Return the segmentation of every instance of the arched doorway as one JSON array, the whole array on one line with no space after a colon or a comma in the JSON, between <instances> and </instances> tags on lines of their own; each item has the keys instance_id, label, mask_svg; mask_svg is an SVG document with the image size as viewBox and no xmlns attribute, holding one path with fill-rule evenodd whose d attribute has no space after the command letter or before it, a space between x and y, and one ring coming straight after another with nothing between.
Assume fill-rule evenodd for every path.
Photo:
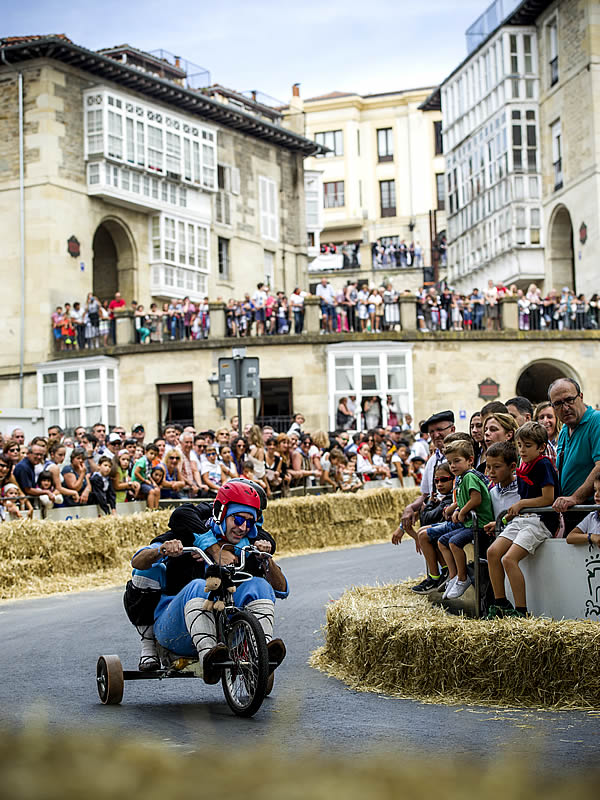
<instances>
[{"instance_id":1,"label":"arched doorway","mask_svg":"<svg viewBox=\"0 0 600 800\"><path fill-rule=\"evenodd\" d=\"M573 244L573 228L570 213L564 205L559 205L554 210L549 223L548 257L549 273L551 277L552 287L559 291L565 286L576 292L574 249Z\"/></svg>"},{"instance_id":2,"label":"arched doorway","mask_svg":"<svg viewBox=\"0 0 600 800\"><path fill-rule=\"evenodd\" d=\"M134 266L135 262L133 241L129 232L121 221L113 218L107 218L97 227L93 240L93 292L101 300L112 299L116 291L121 292L122 296L129 300L135 298L135 273Z\"/></svg>"},{"instance_id":3,"label":"arched doorway","mask_svg":"<svg viewBox=\"0 0 600 800\"><path fill-rule=\"evenodd\" d=\"M550 359L532 362L522 370L516 385L516 394L525 397L531 401L534 405L547 399L548 388L553 381L562 378L572 378L580 382L579 378L570 367L562 362Z\"/></svg>"}]
</instances>

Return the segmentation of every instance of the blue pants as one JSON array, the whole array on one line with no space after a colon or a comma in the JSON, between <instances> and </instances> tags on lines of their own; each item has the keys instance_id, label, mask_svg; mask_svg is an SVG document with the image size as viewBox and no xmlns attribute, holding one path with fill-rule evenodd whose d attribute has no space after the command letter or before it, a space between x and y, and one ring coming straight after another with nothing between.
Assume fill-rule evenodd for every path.
<instances>
[{"instance_id":1,"label":"blue pants","mask_svg":"<svg viewBox=\"0 0 600 800\"><path fill-rule=\"evenodd\" d=\"M204 579L195 579L188 584L174 597L164 596L160 601L155 612L154 634L156 639L162 646L179 655L187 657L197 656L197 651L193 643L185 622L185 606L191 600L198 597L207 598ZM275 595L271 585L263 578L255 577L250 580L238 585L234 597L236 606L242 608L254 600L263 599L275 601Z\"/></svg>"}]
</instances>

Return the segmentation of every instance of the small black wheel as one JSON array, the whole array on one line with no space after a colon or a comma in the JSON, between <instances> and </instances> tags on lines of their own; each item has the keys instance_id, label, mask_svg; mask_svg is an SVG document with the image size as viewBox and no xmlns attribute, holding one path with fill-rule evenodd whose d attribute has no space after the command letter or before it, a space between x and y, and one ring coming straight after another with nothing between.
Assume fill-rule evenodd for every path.
<instances>
[{"instance_id":1,"label":"small black wheel","mask_svg":"<svg viewBox=\"0 0 600 800\"><path fill-rule=\"evenodd\" d=\"M97 687L99 696L102 703L108 705L119 704L122 700L124 688L124 681L123 670L121 662L117 655L106 655L99 657L97 664Z\"/></svg>"},{"instance_id":2,"label":"small black wheel","mask_svg":"<svg viewBox=\"0 0 600 800\"><path fill-rule=\"evenodd\" d=\"M238 610L233 613L224 626L224 642L227 646L233 666L223 668L222 685L227 703L236 715L246 717L254 715L260 707L266 694L269 677L269 667L268 652L264 632L256 618L249 612Z\"/></svg>"}]
</instances>

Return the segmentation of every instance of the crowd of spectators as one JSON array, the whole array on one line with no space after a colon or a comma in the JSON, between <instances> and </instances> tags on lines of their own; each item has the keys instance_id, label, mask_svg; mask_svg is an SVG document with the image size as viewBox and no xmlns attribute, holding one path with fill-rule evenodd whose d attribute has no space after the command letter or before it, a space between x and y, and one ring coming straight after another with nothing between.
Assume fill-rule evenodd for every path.
<instances>
[{"instance_id":1,"label":"crowd of spectators","mask_svg":"<svg viewBox=\"0 0 600 800\"><path fill-rule=\"evenodd\" d=\"M521 289L517 290L519 314L519 329L524 330L568 330L599 329L600 300L595 292L588 302L584 294L577 295L568 287L563 287L560 293L553 288L544 296L536 284L531 283L526 292Z\"/></svg>"},{"instance_id":2,"label":"crowd of spectators","mask_svg":"<svg viewBox=\"0 0 600 800\"><path fill-rule=\"evenodd\" d=\"M419 484L420 470L428 455L428 446L420 434L411 431L411 415L397 415L398 425L379 426L353 434L343 427L331 432L305 430L305 416L296 413L289 430L277 433L271 426L246 425L242 432L238 431L237 417L232 418L229 425L215 430L198 431L192 426L184 428L177 424L167 424L161 436L149 441L141 424L134 425L129 433L123 426L116 426L109 432L101 421L88 430L80 426L69 436L57 425L49 426L47 437L37 436L27 443L22 429L15 429L0 441L0 488L2 516L8 518L29 514L34 507L45 510L95 504L104 513L115 513L116 503L143 499L149 508L156 509L161 499L212 498L223 483L238 476L257 481L270 497L287 495L296 487L329 486L330 490L355 491L371 481L388 481L397 477L397 485L403 485L407 477Z\"/></svg>"},{"instance_id":3,"label":"crowd of spectators","mask_svg":"<svg viewBox=\"0 0 600 800\"><path fill-rule=\"evenodd\" d=\"M59 351L93 349L116 344L116 322L115 313L128 307L125 301L117 291L112 300L99 300L93 293L89 293L83 306L79 301L56 307L51 317L55 348ZM147 308L133 299L129 307L133 314L136 340L140 344L177 340L207 339L210 326L208 299L195 303L186 297L163 303L160 308L154 302Z\"/></svg>"},{"instance_id":4,"label":"crowd of spectators","mask_svg":"<svg viewBox=\"0 0 600 800\"><path fill-rule=\"evenodd\" d=\"M474 288L471 292L461 293L446 285L441 288L422 286L416 291L416 324L419 332L499 330L502 326L501 309L503 297L515 297L518 305L519 325L520 330L598 329L600 320L600 301L596 293L587 301L583 294L576 295L565 286L560 293L552 288L545 297L533 282L527 290L497 285L490 279L485 289ZM379 333L398 329L400 325L399 297L415 296L409 289L399 293L388 280L378 287L353 278L336 290L324 276L314 290L320 306L320 333L358 332ZM246 292L242 300L230 298L225 305L226 335L230 337L299 334L304 330L305 300L310 294L297 286L289 296L283 291L272 292L262 281L252 294ZM83 307L79 301L58 306L51 317L56 350L92 349L115 344L115 312L128 306L118 291L111 301L100 301L90 292ZM130 305L134 320L136 342L143 345L153 342L206 339L210 329L209 299L194 303L186 297L158 305L152 302L148 309L134 300Z\"/></svg>"},{"instance_id":5,"label":"crowd of spectators","mask_svg":"<svg viewBox=\"0 0 600 800\"><path fill-rule=\"evenodd\" d=\"M504 403L492 401L471 416L468 431L457 432L452 410L438 412L422 423L420 428L432 447L420 480L421 496L405 509L402 520L391 539L397 545L406 533L415 539L418 552L423 552L427 567L426 579L412 589L418 593L444 592L443 598L460 598L473 581L464 552L465 545L473 541L475 524L480 531L480 552L486 553L494 599L488 617L523 616L527 614L525 579L518 562L532 555L547 538L566 535L569 544L600 543L600 514L581 507L600 501L600 412L584 402L582 389L574 379L560 378L549 386L548 399L534 407L527 398L515 396ZM510 583L515 607L507 600L505 578Z\"/></svg>"}]
</instances>

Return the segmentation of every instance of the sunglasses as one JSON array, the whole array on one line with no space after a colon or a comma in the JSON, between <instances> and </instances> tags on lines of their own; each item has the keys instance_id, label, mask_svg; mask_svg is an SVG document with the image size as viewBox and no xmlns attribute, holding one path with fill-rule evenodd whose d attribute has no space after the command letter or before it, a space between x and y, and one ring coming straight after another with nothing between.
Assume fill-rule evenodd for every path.
<instances>
[{"instance_id":1,"label":"sunglasses","mask_svg":"<svg viewBox=\"0 0 600 800\"><path fill-rule=\"evenodd\" d=\"M168 459L169 460L179 461L180 460L179 457L175 456L169 456Z\"/></svg>"},{"instance_id":2,"label":"sunglasses","mask_svg":"<svg viewBox=\"0 0 600 800\"><path fill-rule=\"evenodd\" d=\"M449 482L455 480L451 477L448 477L444 478L435 478L435 482L438 483L442 483Z\"/></svg>"},{"instance_id":3,"label":"sunglasses","mask_svg":"<svg viewBox=\"0 0 600 800\"><path fill-rule=\"evenodd\" d=\"M212 455L216 455L216 451L212 450L213 451L207 451L206 454L208 456Z\"/></svg>"},{"instance_id":4,"label":"sunglasses","mask_svg":"<svg viewBox=\"0 0 600 800\"><path fill-rule=\"evenodd\" d=\"M242 516L237 514L233 515L234 522L237 527L243 528L245 524L248 534L254 530L255 521Z\"/></svg>"}]
</instances>

